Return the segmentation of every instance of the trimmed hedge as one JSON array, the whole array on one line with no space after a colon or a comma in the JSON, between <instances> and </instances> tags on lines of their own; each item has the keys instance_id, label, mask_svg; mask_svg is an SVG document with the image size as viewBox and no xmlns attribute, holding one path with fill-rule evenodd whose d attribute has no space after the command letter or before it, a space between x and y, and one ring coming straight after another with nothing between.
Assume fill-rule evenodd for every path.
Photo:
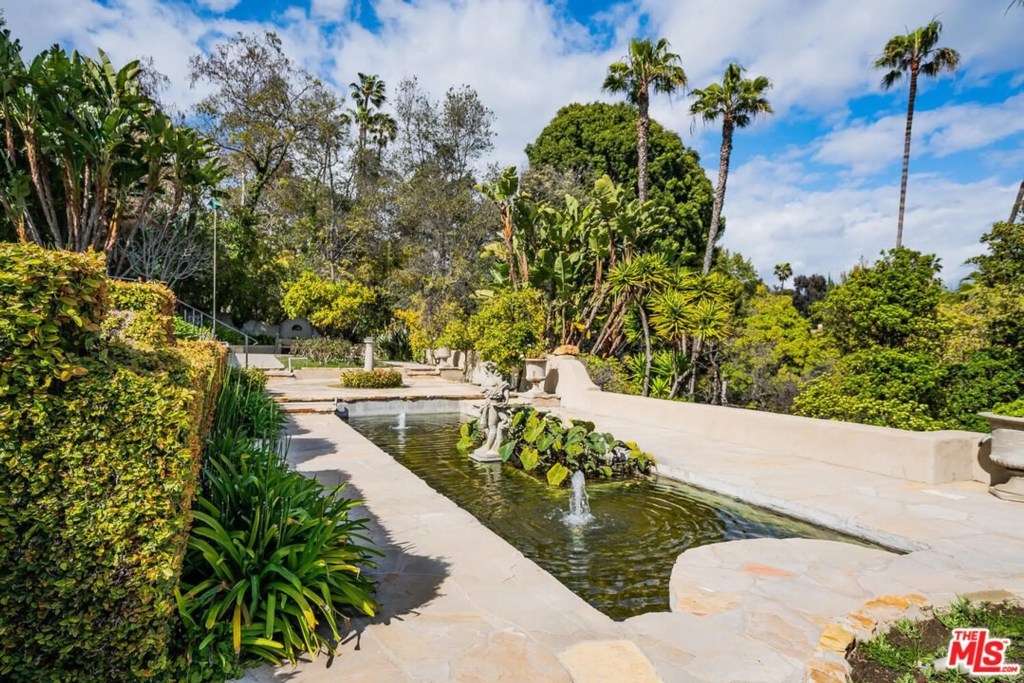
<instances>
[{"instance_id":1,"label":"trimmed hedge","mask_svg":"<svg viewBox=\"0 0 1024 683\"><path fill-rule=\"evenodd\" d=\"M400 371L389 369L375 369L370 371L360 370L347 370L340 373L340 386L347 388L379 389L388 388L398 388L403 386L403 379Z\"/></svg>"},{"instance_id":2,"label":"trimmed hedge","mask_svg":"<svg viewBox=\"0 0 1024 683\"><path fill-rule=\"evenodd\" d=\"M108 287L111 312L103 326L104 332L115 337L126 338L137 344L155 348L174 344L175 334L174 312L176 300L172 291L163 285L154 283L110 281Z\"/></svg>"},{"instance_id":3,"label":"trimmed hedge","mask_svg":"<svg viewBox=\"0 0 1024 683\"><path fill-rule=\"evenodd\" d=\"M130 681L166 678L168 640L176 615L175 596L198 482L200 449L210 425L226 356L223 346L210 342L177 343L161 334L138 341L127 332L110 339L99 334L108 300L101 256L50 251L22 245L1 244L0 289L6 307L0 313L0 517L0 681ZM163 315L166 299L150 286L139 297L118 285L118 305L142 300L136 313Z\"/></svg>"}]
</instances>

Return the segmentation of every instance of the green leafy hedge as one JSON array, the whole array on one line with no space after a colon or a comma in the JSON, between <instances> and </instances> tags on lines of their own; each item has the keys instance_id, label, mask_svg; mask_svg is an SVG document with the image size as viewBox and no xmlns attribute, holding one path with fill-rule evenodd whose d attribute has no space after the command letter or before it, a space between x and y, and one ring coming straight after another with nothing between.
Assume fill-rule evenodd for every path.
<instances>
[{"instance_id":1,"label":"green leafy hedge","mask_svg":"<svg viewBox=\"0 0 1024 683\"><path fill-rule=\"evenodd\" d=\"M386 369L375 369L370 371L360 370L345 370L340 375L340 386L347 388L357 388L372 389L395 388L403 386L402 374L398 370Z\"/></svg>"},{"instance_id":2,"label":"green leafy hedge","mask_svg":"<svg viewBox=\"0 0 1024 683\"><path fill-rule=\"evenodd\" d=\"M136 344L151 347L162 347L174 344L176 326L174 320L175 299L173 293L165 286L155 283L137 283L111 280L108 286L111 312L103 325L103 331L112 336L129 339Z\"/></svg>"},{"instance_id":3,"label":"green leafy hedge","mask_svg":"<svg viewBox=\"0 0 1024 683\"><path fill-rule=\"evenodd\" d=\"M498 450L503 462L536 474L545 476L549 484L557 486L566 481L572 472L582 470L586 478L617 478L649 475L655 463L653 456L639 449L635 443L622 441L607 433L597 432L592 422L571 419L567 425L557 416L526 406L511 406L508 410L509 421L503 443ZM477 421L462 425L458 448L464 452L472 450L484 440Z\"/></svg>"},{"instance_id":4,"label":"green leafy hedge","mask_svg":"<svg viewBox=\"0 0 1024 683\"><path fill-rule=\"evenodd\" d=\"M163 333L137 343L129 333L106 339L100 332L109 301L101 256L48 251L32 246L1 244L0 249L0 289L5 304L0 314L0 521L0 681L132 681L162 678L168 666L167 646L175 608L174 600L198 479L200 449L211 421L225 355L222 346L206 342L151 344L164 339Z\"/></svg>"}]
</instances>

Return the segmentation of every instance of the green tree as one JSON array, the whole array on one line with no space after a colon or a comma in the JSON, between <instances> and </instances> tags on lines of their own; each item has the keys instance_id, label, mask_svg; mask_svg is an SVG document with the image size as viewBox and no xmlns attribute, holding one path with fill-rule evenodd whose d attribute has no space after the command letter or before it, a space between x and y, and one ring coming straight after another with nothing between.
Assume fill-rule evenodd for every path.
<instances>
[{"instance_id":1,"label":"green tree","mask_svg":"<svg viewBox=\"0 0 1024 683\"><path fill-rule=\"evenodd\" d=\"M361 333L370 332L366 323L369 306L375 302L375 293L362 283L349 280L330 281L306 270L288 287L282 301L285 313L292 318L305 318L320 330L331 336L343 336L350 339L358 339Z\"/></svg>"},{"instance_id":2,"label":"green tree","mask_svg":"<svg viewBox=\"0 0 1024 683\"><path fill-rule=\"evenodd\" d=\"M779 291L781 292L785 287L785 282L791 277L793 273L791 265L787 262L778 264L774 268L774 275L779 281Z\"/></svg>"},{"instance_id":3,"label":"green tree","mask_svg":"<svg viewBox=\"0 0 1024 683\"><path fill-rule=\"evenodd\" d=\"M627 104L590 103L567 105L561 109L526 150L532 174L547 169L569 175L575 185L590 188L599 177L607 176L617 185L624 186L627 196L634 196L637 183L637 111ZM696 152L684 146L680 137L651 120L648 138L648 200L666 211L671 220L652 238L672 265L696 265L704 252L707 226L710 218L714 192ZM576 192L577 199L584 199L583 194ZM556 198L561 204L563 193Z\"/></svg>"},{"instance_id":4,"label":"green tree","mask_svg":"<svg viewBox=\"0 0 1024 683\"><path fill-rule=\"evenodd\" d=\"M21 240L73 251L100 250L107 253L113 266L116 248L144 224L157 219L170 224L199 209L195 198L215 187L221 177L221 169L211 157L212 144L189 127L175 125L144 92L139 62L131 62L118 70L101 51L98 61L54 46L26 64L21 59L21 46L5 28L0 31L0 119L3 129L3 144L0 150L0 209ZM153 214L156 206L161 205L160 216Z\"/></svg>"},{"instance_id":5,"label":"green tree","mask_svg":"<svg viewBox=\"0 0 1024 683\"><path fill-rule=\"evenodd\" d=\"M981 242L988 246L988 253L969 259L967 263L978 267L968 278L974 283L989 286L1008 285L1024 287L1024 223L998 222L993 225L991 230L982 235Z\"/></svg>"},{"instance_id":6,"label":"green tree","mask_svg":"<svg viewBox=\"0 0 1024 683\"><path fill-rule=\"evenodd\" d=\"M645 362L642 383L642 395L647 397L650 393L651 368L653 357L651 338L650 323L647 310L649 297L668 285L670 276L667 265L659 254L645 253L619 262L608 274L608 282L611 292L635 310L641 321Z\"/></svg>"},{"instance_id":7,"label":"green tree","mask_svg":"<svg viewBox=\"0 0 1024 683\"><path fill-rule=\"evenodd\" d=\"M647 200L648 174L648 158L649 108L651 91L670 95L686 86L687 79L678 55L669 51L669 42L662 38L655 42L645 39L633 39L630 43L629 52L624 61L612 63L602 87L605 91L624 94L630 103L637 107L638 115L636 132L638 156L637 161L637 172L638 176L637 195L642 203Z\"/></svg>"},{"instance_id":8,"label":"green tree","mask_svg":"<svg viewBox=\"0 0 1024 683\"><path fill-rule=\"evenodd\" d=\"M915 347L932 348L938 341L942 330L938 318L938 310L944 287L937 276L940 266L937 257L902 248L888 251L873 265L855 268L844 282L830 290L821 310L825 332L839 351L845 355L867 346L876 346L900 349Z\"/></svg>"},{"instance_id":9,"label":"green tree","mask_svg":"<svg viewBox=\"0 0 1024 683\"><path fill-rule=\"evenodd\" d=\"M501 289L491 297L482 302L477 313L470 317L468 325L470 337L475 340L475 348L482 361L495 361L500 372L510 377L521 367L523 359L543 352L545 344L545 318L543 301L539 292L529 288L517 289Z\"/></svg>"},{"instance_id":10,"label":"green tree","mask_svg":"<svg viewBox=\"0 0 1024 683\"><path fill-rule=\"evenodd\" d=\"M724 372L735 402L748 407L787 413L794 399L802 385L824 370L834 359L835 353L829 349L822 335L813 333L810 322L798 312L790 297L771 293L762 285L751 302L750 313L738 322L734 333L726 343Z\"/></svg>"},{"instance_id":11,"label":"green tree","mask_svg":"<svg viewBox=\"0 0 1024 683\"><path fill-rule=\"evenodd\" d=\"M829 288L828 280L820 274L798 275L793 280L792 303L801 316L810 319L815 323L819 322L817 316L813 314L815 304L825 299Z\"/></svg>"},{"instance_id":12,"label":"green tree","mask_svg":"<svg viewBox=\"0 0 1024 683\"><path fill-rule=\"evenodd\" d=\"M690 113L709 123L722 119L722 137L718 178L703 265L704 275L710 272L723 208L735 129L745 128L759 115L772 113L773 109L764 94L772 87L768 78L761 76L751 79L743 78L743 68L733 62L726 67L722 83L714 83L703 89L694 90L691 94L694 100Z\"/></svg>"},{"instance_id":13,"label":"green tree","mask_svg":"<svg viewBox=\"0 0 1024 683\"><path fill-rule=\"evenodd\" d=\"M909 81L909 90L902 169L899 212L896 245L897 249L902 246L902 240L914 109L917 93L919 74L933 79L945 71L955 71L959 64L960 56L956 50L946 47L936 47L943 26L937 19L904 35L893 36L887 43L881 56L876 59L873 66L887 71L881 80L883 89L889 90L906 75Z\"/></svg>"}]
</instances>

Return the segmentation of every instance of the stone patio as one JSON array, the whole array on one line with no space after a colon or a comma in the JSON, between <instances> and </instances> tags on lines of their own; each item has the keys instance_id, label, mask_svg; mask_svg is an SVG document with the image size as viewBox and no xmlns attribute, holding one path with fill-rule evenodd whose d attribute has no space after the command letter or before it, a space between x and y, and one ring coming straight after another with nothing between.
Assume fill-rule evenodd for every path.
<instances>
[{"instance_id":1,"label":"stone patio","mask_svg":"<svg viewBox=\"0 0 1024 683\"><path fill-rule=\"evenodd\" d=\"M357 622L336 658L250 671L245 681L623 681L807 681L823 646L845 647L847 631L835 623L866 604L877 607L876 619L917 600L943 605L961 594L987 590L1024 591L1024 506L992 498L982 483L922 484L823 462L693 436L679 428L651 426L626 416L606 417L562 409L563 414L586 418L655 454L661 474L907 551L905 555L836 542L799 539L738 541L694 548L678 558L671 578L671 612L646 614L617 623L595 610L544 571L333 415L312 412L290 416L291 458L297 469L330 483L346 482L352 495L364 501L373 537L386 554L377 573L384 612L375 619ZM410 387L411 395L458 395L476 387L433 380L430 386ZM274 379L269 387L283 398L316 398L316 388ZM836 680L823 673L817 668L813 680Z\"/></svg>"}]
</instances>

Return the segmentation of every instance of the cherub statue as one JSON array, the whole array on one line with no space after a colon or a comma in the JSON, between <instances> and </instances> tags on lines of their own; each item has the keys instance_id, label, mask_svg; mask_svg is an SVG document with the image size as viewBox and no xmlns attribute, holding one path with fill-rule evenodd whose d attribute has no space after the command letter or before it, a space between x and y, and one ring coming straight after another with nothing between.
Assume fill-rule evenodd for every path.
<instances>
[{"instance_id":1,"label":"cherub statue","mask_svg":"<svg viewBox=\"0 0 1024 683\"><path fill-rule=\"evenodd\" d=\"M474 459L482 461L492 461L500 459L498 451L502 443L503 435L508 422L508 416L504 409L507 405L510 397L510 385L497 370L496 364L492 361L486 361L483 365L485 377L482 383L485 401L480 410L479 425L485 436L484 443L472 454Z\"/></svg>"}]
</instances>

